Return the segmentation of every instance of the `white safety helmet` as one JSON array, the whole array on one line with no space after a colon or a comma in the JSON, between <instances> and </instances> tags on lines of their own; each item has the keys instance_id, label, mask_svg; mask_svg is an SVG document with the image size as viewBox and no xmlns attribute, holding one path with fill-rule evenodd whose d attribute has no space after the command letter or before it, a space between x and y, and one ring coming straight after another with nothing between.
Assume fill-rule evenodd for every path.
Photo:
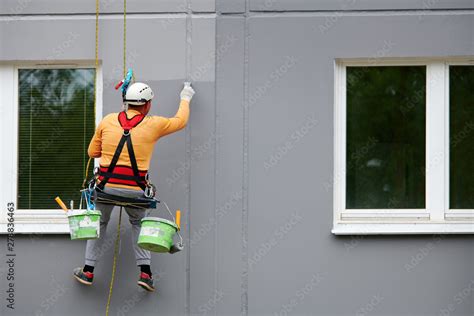
<instances>
[{"instance_id":1,"label":"white safety helmet","mask_svg":"<svg viewBox=\"0 0 474 316\"><path fill-rule=\"evenodd\" d=\"M147 84L136 82L131 85L127 90L125 96L124 103L131 106L139 106L143 105L148 101L152 100L154 95L152 90Z\"/></svg>"}]
</instances>

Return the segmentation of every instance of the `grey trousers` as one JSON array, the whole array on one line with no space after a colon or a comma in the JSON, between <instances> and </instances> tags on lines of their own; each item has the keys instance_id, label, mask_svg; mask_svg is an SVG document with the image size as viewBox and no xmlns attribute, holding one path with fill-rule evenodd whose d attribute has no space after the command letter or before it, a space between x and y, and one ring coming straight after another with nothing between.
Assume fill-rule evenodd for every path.
<instances>
[{"instance_id":1,"label":"grey trousers","mask_svg":"<svg viewBox=\"0 0 474 316\"><path fill-rule=\"evenodd\" d=\"M96 203L96 209L101 211L100 228L100 238L87 240L85 255L85 265L95 266L100 257L110 249L113 249L116 235L106 237L106 230L114 205ZM147 216L150 210L123 207L128 215L131 226L131 236L134 253L137 265L151 265L151 255L150 251L145 250L139 247L137 243L141 226L141 219ZM143 191L114 188L109 188L105 187L104 192L116 195L120 195L126 197L139 197L143 195ZM121 225L121 238L128 233Z\"/></svg>"}]
</instances>

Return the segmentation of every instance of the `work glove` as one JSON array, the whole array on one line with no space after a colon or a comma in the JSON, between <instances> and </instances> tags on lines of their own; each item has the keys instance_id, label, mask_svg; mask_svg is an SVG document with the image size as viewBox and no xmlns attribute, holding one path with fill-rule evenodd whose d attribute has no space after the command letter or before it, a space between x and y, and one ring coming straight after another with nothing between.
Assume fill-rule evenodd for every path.
<instances>
[{"instance_id":1,"label":"work glove","mask_svg":"<svg viewBox=\"0 0 474 316\"><path fill-rule=\"evenodd\" d=\"M191 101L192 98L195 93L194 89L191 87L191 83L189 82L184 82L184 87L181 92L180 95L181 99L184 100Z\"/></svg>"}]
</instances>

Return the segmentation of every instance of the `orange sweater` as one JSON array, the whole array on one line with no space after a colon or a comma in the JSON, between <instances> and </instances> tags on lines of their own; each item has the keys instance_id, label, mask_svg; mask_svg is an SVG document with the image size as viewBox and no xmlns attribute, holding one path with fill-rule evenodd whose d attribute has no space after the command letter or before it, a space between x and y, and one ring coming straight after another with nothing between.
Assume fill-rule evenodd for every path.
<instances>
[{"instance_id":1,"label":"orange sweater","mask_svg":"<svg viewBox=\"0 0 474 316\"><path fill-rule=\"evenodd\" d=\"M157 116L146 116L141 123L131 130L131 134L133 142L133 146L139 170L149 170L153 149L156 142L162 137L182 129L186 126L189 116L189 102L185 100L181 100L178 110L174 117L168 118ZM123 134L123 130L118 120L118 113L111 113L104 118L99 124L91 141L88 148L88 155L93 158L100 158L100 166L104 167L108 167L115 152L117 146ZM116 165L122 165L131 166L127 148L125 145ZM139 188L120 184L115 184L107 183L106 186L139 190ZM132 108L126 111L128 119L140 113Z\"/></svg>"}]
</instances>

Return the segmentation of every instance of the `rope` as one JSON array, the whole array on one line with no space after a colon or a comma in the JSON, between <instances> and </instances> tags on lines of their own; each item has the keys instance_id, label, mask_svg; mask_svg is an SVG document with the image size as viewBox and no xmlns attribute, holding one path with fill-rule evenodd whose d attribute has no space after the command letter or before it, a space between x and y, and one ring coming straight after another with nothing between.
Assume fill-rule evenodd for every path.
<instances>
[{"instance_id":1,"label":"rope","mask_svg":"<svg viewBox=\"0 0 474 316\"><path fill-rule=\"evenodd\" d=\"M120 210L118 224L117 233L114 246L114 254L113 261L112 274L110 283L109 288L109 293L106 308L106 316L110 315L109 314L110 303L111 301L113 289L115 275L116 269L116 263L118 255L120 238L121 221L122 213L122 207L120 207Z\"/></svg>"},{"instance_id":2,"label":"rope","mask_svg":"<svg viewBox=\"0 0 474 316\"><path fill-rule=\"evenodd\" d=\"M84 178L82 188L85 189L85 186L87 181L89 168L90 166L90 164L93 158L89 157L89 158L88 162L86 166Z\"/></svg>"},{"instance_id":3,"label":"rope","mask_svg":"<svg viewBox=\"0 0 474 316\"><path fill-rule=\"evenodd\" d=\"M120 205L120 210L118 223L117 232L114 248L114 253L111 279L109 287L109 293L106 308L106 316L108 316L109 312L110 304L112 296L116 269L117 259L118 255L120 238L121 220L123 207ZM123 77L127 76L126 75L126 0L124 0L124 8L123 39ZM99 6L96 6L97 11ZM97 3L100 0L96 0Z\"/></svg>"},{"instance_id":4,"label":"rope","mask_svg":"<svg viewBox=\"0 0 474 316\"><path fill-rule=\"evenodd\" d=\"M93 107L94 114L94 118L96 118L96 110L97 88L97 73L99 65L99 8L100 0L96 0L96 5L95 28L95 55L94 82ZM87 179L90 164L92 160L92 158L90 157L87 164L85 171L83 184L82 187L84 190Z\"/></svg>"},{"instance_id":5,"label":"rope","mask_svg":"<svg viewBox=\"0 0 474 316\"><path fill-rule=\"evenodd\" d=\"M99 14L100 0L96 0L96 8L95 31L95 60L94 83L94 117L96 117L96 109L97 87L97 73L99 66ZM108 316L112 295L116 269L116 265L118 254L120 238L121 221L122 213L122 206L120 209L116 238L114 248L114 254L112 272L111 280L109 288L109 293L106 308L106 316ZM125 77L126 55L126 19L126 0L124 0L124 75ZM86 168L85 173L85 178L83 184L83 189L85 186L90 165L92 158L89 158Z\"/></svg>"},{"instance_id":6,"label":"rope","mask_svg":"<svg viewBox=\"0 0 474 316\"><path fill-rule=\"evenodd\" d=\"M124 7L123 26L123 77L125 78L127 70L126 69L126 9L127 3L126 5L126 0L124 0L123 5L124 3Z\"/></svg>"},{"instance_id":7,"label":"rope","mask_svg":"<svg viewBox=\"0 0 474 316\"><path fill-rule=\"evenodd\" d=\"M96 108L97 88L97 73L99 65L99 6L100 0L96 0L96 8L95 29L95 61L94 82L94 119L96 116Z\"/></svg>"}]
</instances>

